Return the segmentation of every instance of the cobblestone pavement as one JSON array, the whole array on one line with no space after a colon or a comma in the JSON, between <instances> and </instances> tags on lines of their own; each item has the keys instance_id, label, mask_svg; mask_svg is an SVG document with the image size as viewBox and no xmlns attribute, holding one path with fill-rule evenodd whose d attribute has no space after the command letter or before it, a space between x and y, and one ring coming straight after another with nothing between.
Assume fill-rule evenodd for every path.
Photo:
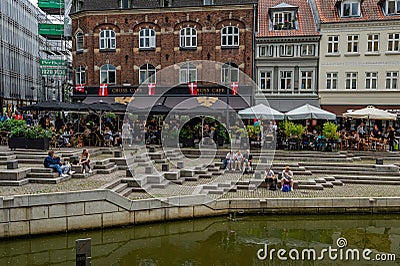
<instances>
[{"instance_id":1,"label":"cobblestone pavement","mask_svg":"<svg viewBox=\"0 0 400 266\"><path fill-rule=\"evenodd\" d=\"M258 188L252 191L246 190L239 190L236 192L230 192L223 195L216 195L212 197L233 198L304 198L327 197L377 197L400 196L400 186L390 185L374 185L352 184L344 184L344 186L335 186L332 188L325 188L322 190L313 190L297 189L292 192L271 191L264 188ZM108 175L94 175L84 179L72 179L56 184L30 184L18 187L10 186L0 186L0 196L8 196L26 194L51 193L53 192L74 191L97 189L111 182L125 177L126 171L120 170ZM201 179L197 182L193 181L186 181L183 186L176 185L168 186L163 189L152 189L150 194L143 192L134 192L128 198L137 199L156 197L163 197L192 194L196 186L208 184L215 182L216 178L220 182L238 179L237 173L231 173L227 172L219 177L214 176L210 179ZM297 175L294 179L303 180L314 179L318 177L323 177L323 175L313 176L308 175L306 176ZM364 160L352 162L361 166L367 163L375 163L371 160ZM92 158L98 160L100 159L109 158L110 155L103 154ZM19 168L32 167L38 168L38 165L32 165L22 164ZM294 163L297 161L285 161L279 160L274 163L284 163L289 162ZM143 174L143 166L135 172L138 174ZM249 176L242 176L239 180L249 180ZM157 170L161 170L161 165L156 165ZM385 163L393 163L398 161L385 161ZM5 168L5 165L0 168Z\"/></svg>"}]
</instances>

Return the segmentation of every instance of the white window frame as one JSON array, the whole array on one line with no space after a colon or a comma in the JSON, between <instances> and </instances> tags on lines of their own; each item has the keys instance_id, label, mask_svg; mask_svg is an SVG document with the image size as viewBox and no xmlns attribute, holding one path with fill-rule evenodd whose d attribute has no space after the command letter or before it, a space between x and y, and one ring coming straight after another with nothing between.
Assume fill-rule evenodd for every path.
<instances>
[{"instance_id":1,"label":"white window frame","mask_svg":"<svg viewBox=\"0 0 400 266\"><path fill-rule=\"evenodd\" d=\"M387 74L386 75L385 84L386 89L398 89L399 87L398 80L399 82L399 72L397 71L389 71L385 73Z\"/></svg>"},{"instance_id":2,"label":"white window frame","mask_svg":"<svg viewBox=\"0 0 400 266\"><path fill-rule=\"evenodd\" d=\"M105 64L100 67L100 84L104 84L105 83L111 85L117 84L116 83L116 67L110 64ZM115 82L110 82L110 75L112 75L113 73ZM105 76L103 75L106 75L106 81L103 79L101 78Z\"/></svg>"},{"instance_id":3,"label":"white window frame","mask_svg":"<svg viewBox=\"0 0 400 266\"><path fill-rule=\"evenodd\" d=\"M116 48L116 35L115 31L111 30L102 30L99 35L100 49L101 50L115 50Z\"/></svg>"},{"instance_id":4,"label":"white window frame","mask_svg":"<svg viewBox=\"0 0 400 266\"><path fill-rule=\"evenodd\" d=\"M278 91L281 92L292 92L293 94L294 76L294 71L292 70L287 69L283 69L279 71L279 80ZM282 88L282 83L284 80L284 88ZM290 77L289 79L287 75L289 73L290 73ZM288 86L288 81L291 81L289 82L290 88Z\"/></svg>"},{"instance_id":5,"label":"white window frame","mask_svg":"<svg viewBox=\"0 0 400 266\"><path fill-rule=\"evenodd\" d=\"M225 84L229 84L232 82L239 82L239 70L238 65L232 62L228 62L224 64L223 64L221 68L221 83Z\"/></svg>"},{"instance_id":6,"label":"white window frame","mask_svg":"<svg viewBox=\"0 0 400 266\"><path fill-rule=\"evenodd\" d=\"M261 91L272 91L273 87L273 70L271 69L261 69L263 70L259 70L259 82L258 86ZM269 87L267 87L268 82L269 80ZM263 88L263 84L265 85Z\"/></svg>"},{"instance_id":7,"label":"white window frame","mask_svg":"<svg viewBox=\"0 0 400 266\"><path fill-rule=\"evenodd\" d=\"M385 7L385 11L386 15L395 15L400 14L400 0L386 0ZM390 2L394 2L394 4L395 12L389 13L389 6Z\"/></svg>"},{"instance_id":8,"label":"white window frame","mask_svg":"<svg viewBox=\"0 0 400 266\"><path fill-rule=\"evenodd\" d=\"M79 52L84 50L84 33L82 32L77 32L75 36L76 46L76 51Z\"/></svg>"},{"instance_id":9,"label":"white window frame","mask_svg":"<svg viewBox=\"0 0 400 266\"><path fill-rule=\"evenodd\" d=\"M355 34L351 34L353 35L347 35L347 53L359 53L359 35Z\"/></svg>"},{"instance_id":10,"label":"white window frame","mask_svg":"<svg viewBox=\"0 0 400 266\"><path fill-rule=\"evenodd\" d=\"M328 35L327 50L327 54L339 54L339 37L340 39L339 35L330 35L329 37Z\"/></svg>"},{"instance_id":11,"label":"white window frame","mask_svg":"<svg viewBox=\"0 0 400 266\"><path fill-rule=\"evenodd\" d=\"M294 21L295 17L295 16L294 12L290 11L284 11L282 12L274 12L273 15L273 29L276 30L288 30L295 29L296 26ZM285 24L286 20L289 25L289 28L285 27L286 26Z\"/></svg>"},{"instance_id":12,"label":"white window frame","mask_svg":"<svg viewBox=\"0 0 400 266\"><path fill-rule=\"evenodd\" d=\"M352 0L354 1L343 1L341 5L341 17L359 17L361 14L361 5L360 1L354 0L356 1ZM349 14L347 15L344 14L346 4L347 5L349 5ZM355 7L354 5L357 5L357 13L355 13L353 12Z\"/></svg>"},{"instance_id":13,"label":"white window frame","mask_svg":"<svg viewBox=\"0 0 400 266\"><path fill-rule=\"evenodd\" d=\"M365 72L365 88L368 89L373 89L373 90L377 89L378 79L378 72Z\"/></svg>"},{"instance_id":14,"label":"white window frame","mask_svg":"<svg viewBox=\"0 0 400 266\"><path fill-rule=\"evenodd\" d=\"M279 56L282 57L292 57L294 54L294 45L289 45L285 44L287 45L280 45L279 48Z\"/></svg>"},{"instance_id":15,"label":"white window frame","mask_svg":"<svg viewBox=\"0 0 400 266\"><path fill-rule=\"evenodd\" d=\"M79 65L75 70L75 84L86 84L86 72L85 67L84 67L81 65Z\"/></svg>"},{"instance_id":16,"label":"white window frame","mask_svg":"<svg viewBox=\"0 0 400 266\"><path fill-rule=\"evenodd\" d=\"M197 66L191 63L185 63L181 65L180 66L179 79L181 84L192 82L196 82L197 80Z\"/></svg>"},{"instance_id":17,"label":"white window frame","mask_svg":"<svg viewBox=\"0 0 400 266\"><path fill-rule=\"evenodd\" d=\"M315 54L315 44L302 44L301 47L301 55L304 56L314 56Z\"/></svg>"},{"instance_id":18,"label":"white window frame","mask_svg":"<svg viewBox=\"0 0 400 266\"><path fill-rule=\"evenodd\" d=\"M368 34L367 37L367 52L370 53L378 53L379 51L379 45L380 47L379 41L380 37L379 34L374 33L372 34Z\"/></svg>"},{"instance_id":19,"label":"white window frame","mask_svg":"<svg viewBox=\"0 0 400 266\"><path fill-rule=\"evenodd\" d=\"M345 74L346 76L345 83L345 87L348 91L349 89L353 90L357 89L358 81L358 72L346 72Z\"/></svg>"},{"instance_id":20,"label":"white window frame","mask_svg":"<svg viewBox=\"0 0 400 266\"><path fill-rule=\"evenodd\" d=\"M119 0L119 5L121 9L125 9L133 7L132 6L132 0ZM128 6L124 6L125 2L127 5Z\"/></svg>"},{"instance_id":21,"label":"white window frame","mask_svg":"<svg viewBox=\"0 0 400 266\"><path fill-rule=\"evenodd\" d=\"M180 47L183 48L197 48L197 31L195 28L191 27L185 27L180 30Z\"/></svg>"},{"instance_id":22,"label":"white window frame","mask_svg":"<svg viewBox=\"0 0 400 266\"><path fill-rule=\"evenodd\" d=\"M203 5L214 5L214 0L203 0Z\"/></svg>"},{"instance_id":23,"label":"white window frame","mask_svg":"<svg viewBox=\"0 0 400 266\"><path fill-rule=\"evenodd\" d=\"M400 52L400 33L389 33L388 36L388 46L387 48L388 52L393 52L397 53Z\"/></svg>"},{"instance_id":24,"label":"white window frame","mask_svg":"<svg viewBox=\"0 0 400 266\"><path fill-rule=\"evenodd\" d=\"M338 72L327 72L326 75L326 89L331 90L335 90L337 89L338 81Z\"/></svg>"},{"instance_id":25,"label":"white window frame","mask_svg":"<svg viewBox=\"0 0 400 266\"><path fill-rule=\"evenodd\" d=\"M139 33L139 49L151 49L156 48L156 34L155 30L151 29L141 29Z\"/></svg>"},{"instance_id":26,"label":"white window frame","mask_svg":"<svg viewBox=\"0 0 400 266\"><path fill-rule=\"evenodd\" d=\"M314 90L314 81L315 71L312 69L300 69L299 72L299 87L300 91L304 91L313 92ZM303 79L305 82L306 87L302 88L303 83ZM307 75L303 76L304 72ZM306 88L309 87L311 88Z\"/></svg>"},{"instance_id":27,"label":"white window frame","mask_svg":"<svg viewBox=\"0 0 400 266\"><path fill-rule=\"evenodd\" d=\"M258 57L272 57L273 55L273 51L274 47L271 45L260 45L258 48Z\"/></svg>"},{"instance_id":28,"label":"white window frame","mask_svg":"<svg viewBox=\"0 0 400 266\"><path fill-rule=\"evenodd\" d=\"M225 26L225 27L221 29L221 47L227 47L234 48L239 47L240 40L239 38L240 34L240 30L238 27L234 26Z\"/></svg>"},{"instance_id":29,"label":"white window frame","mask_svg":"<svg viewBox=\"0 0 400 266\"><path fill-rule=\"evenodd\" d=\"M152 83L156 83L156 69L153 65L149 64L143 64L139 69L139 84L145 83L144 84Z\"/></svg>"}]
</instances>

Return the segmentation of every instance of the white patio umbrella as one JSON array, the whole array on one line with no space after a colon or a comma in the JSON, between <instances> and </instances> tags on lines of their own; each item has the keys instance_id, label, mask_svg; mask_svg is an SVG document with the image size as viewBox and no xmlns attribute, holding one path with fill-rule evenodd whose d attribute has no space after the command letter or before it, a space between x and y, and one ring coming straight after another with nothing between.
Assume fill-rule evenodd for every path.
<instances>
[{"instance_id":1,"label":"white patio umbrella","mask_svg":"<svg viewBox=\"0 0 400 266\"><path fill-rule=\"evenodd\" d=\"M258 104L258 105L239 111L239 116L244 119L250 119L255 118L259 119L276 120L283 120L284 118L284 114L270 107L263 104Z\"/></svg>"},{"instance_id":2,"label":"white patio umbrella","mask_svg":"<svg viewBox=\"0 0 400 266\"><path fill-rule=\"evenodd\" d=\"M396 120L398 115L387 112L387 111L376 108L373 106L368 106L368 107L360 109L355 111L344 113L343 116L345 117L357 119L378 120Z\"/></svg>"},{"instance_id":3,"label":"white patio umbrella","mask_svg":"<svg viewBox=\"0 0 400 266\"><path fill-rule=\"evenodd\" d=\"M286 113L285 112L286 117L290 120L301 120L312 119L331 120L335 120L337 116L333 113L329 112L317 107L313 106L309 104L305 104Z\"/></svg>"}]
</instances>

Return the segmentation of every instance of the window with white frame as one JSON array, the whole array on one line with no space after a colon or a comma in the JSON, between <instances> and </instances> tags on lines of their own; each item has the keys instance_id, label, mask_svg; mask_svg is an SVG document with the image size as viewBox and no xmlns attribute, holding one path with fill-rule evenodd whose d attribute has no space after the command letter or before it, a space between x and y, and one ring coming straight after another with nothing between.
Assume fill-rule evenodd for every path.
<instances>
[{"instance_id":1,"label":"window with white frame","mask_svg":"<svg viewBox=\"0 0 400 266\"><path fill-rule=\"evenodd\" d=\"M75 83L78 84L85 84L86 82L86 75L85 68L81 65L76 68L75 77Z\"/></svg>"},{"instance_id":2,"label":"window with white frame","mask_svg":"<svg viewBox=\"0 0 400 266\"><path fill-rule=\"evenodd\" d=\"M398 89L398 80L399 72L395 71L388 71L390 72L386 72L386 89Z\"/></svg>"},{"instance_id":3,"label":"window with white frame","mask_svg":"<svg viewBox=\"0 0 400 266\"><path fill-rule=\"evenodd\" d=\"M73 3L73 4L75 8L75 12L77 12L81 10L83 5L83 2L85 1L81 0L74 0Z\"/></svg>"},{"instance_id":4,"label":"window with white frame","mask_svg":"<svg viewBox=\"0 0 400 266\"><path fill-rule=\"evenodd\" d=\"M180 66L180 83L184 83L195 82L197 81L197 70L196 65L195 65L191 63L185 63Z\"/></svg>"},{"instance_id":5,"label":"window with white frame","mask_svg":"<svg viewBox=\"0 0 400 266\"><path fill-rule=\"evenodd\" d=\"M385 11L387 15L389 15L400 14L400 0L386 0L385 7Z\"/></svg>"},{"instance_id":6,"label":"window with white frame","mask_svg":"<svg viewBox=\"0 0 400 266\"><path fill-rule=\"evenodd\" d=\"M337 89L338 77L338 73L336 72L328 72L326 78L326 88L329 89Z\"/></svg>"},{"instance_id":7,"label":"window with white frame","mask_svg":"<svg viewBox=\"0 0 400 266\"><path fill-rule=\"evenodd\" d=\"M261 70L259 73L259 88L264 91L265 90L272 90L272 71L265 70Z\"/></svg>"},{"instance_id":8,"label":"window with white frame","mask_svg":"<svg viewBox=\"0 0 400 266\"><path fill-rule=\"evenodd\" d=\"M238 65L232 62L228 62L224 64L221 69L221 82L224 84L230 84L230 82L238 82L239 80L239 72Z\"/></svg>"},{"instance_id":9,"label":"window with white frame","mask_svg":"<svg viewBox=\"0 0 400 266\"><path fill-rule=\"evenodd\" d=\"M379 34L368 34L367 39L368 37L367 44L367 52L378 52L379 50Z\"/></svg>"},{"instance_id":10,"label":"window with white frame","mask_svg":"<svg viewBox=\"0 0 400 266\"><path fill-rule=\"evenodd\" d=\"M100 48L101 50L106 49L115 49L116 47L116 35L114 31L112 30L104 30L100 32Z\"/></svg>"},{"instance_id":11,"label":"window with white frame","mask_svg":"<svg viewBox=\"0 0 400 266\"><path fill-rule=\"evenodd\" d=\"M141 84L145 82L148 83L156 83L156 69L153 65L149 64L145 64L141 66L139 70L139 83Z\"/></svg>"},{"instance_id":12,"label":"window with white frame","mask_svg":"<svg viewBox=\"0 0 400 266\"><path fill-rule=\"evenodd\" d=\"M156 34L154 30L152 29L142 29L139 33L139 49L148 49L155 48L156 46Z\"/></svg>"},{"instance_id":13,"label":"window with white frame","mask_svg":"<svg viewBox=\"0 0 400 266\"><path fill-rule=\"evenodd\" d=\"M294 17L295 17L293 12L289 12L288 11L284 12L274 12L273 15L273 29L276 30L288 30L295 29L295 21Z\"/></svg>"},{"instance_id":14,"label":"window with white frame","mask_svg":"<svg viewBox=\"0 0 400 266\"><path fill-rule=\"evenodd\" d=\"M400 52L400 33L391 33L393 34L388 34L388 51L391 52Z\"/></svg>"},{"instance_id":15,"label":"window with white frame","mask_svg":"<svg viewBox=\"0 0 400 266\"><path fill-rule=\"evenodd\" d=\"M280 45L279 49L280 51L280 56L283 57L288 57L293 56L293 45Z\"/></svg>"},{"instance_id":16,"label":"window with white frame","mask_svg":"<svg viewBox=\"0 0 400 266\"><path fill-rule=\"evenodd\" d=\"M328 36L328 47L327 53L330 54L338 54L339 52L339 36Z\"/></svg>"},{"instance_id":17,"label":"window with white frame","mask_svg":"<svg viewBox=\"0 0 400 266\"><path fill-rule=\"evenodd\" d=\"M172 6L172 0L160 0L160 6L163 7L167 7Z\"/></svg>"},{"instance_id":18,"label":"window with white frame","mask_svg":"<svg viewBox=\"0 0 400 266\"><path fill-rule=\"evenodd\" d=\"M238 47L239 45L239 28L234 26L225 26L221 31L221 46L224 47Z\"/></svg>"},{"instance_id":19,"label":"window with white frame","mask_svg":"<svg viewBox=\"0 0 400 266\"><path fill-rule=\"evenodd\" d=\"M302 90L311 91L313 88L313 80L314 72L311 70L301 70L300 73L300 77L301 81L300 88Z\"/></svg>"},{"instance_id":20,"label":"window with white frame","mask_svg":"<svg viewBox=\"0 0 400 266\"><path fill-rule=\"evenodd\" d=\"M100 67L100 83L103 84L116 84L116 67L110 64L106 64Z\"/></svg>"},{"instance_id":21,"label":"window with white frame","mask_svg":"<svg viewBox=\"0 0 400 266\"><path fill-rule=\"evenodd\" d=\"M84 36L83 32L77 32L75 38L76 36L76 51L82 51L84 48Z\"/></svg>"},{"instance_id":22,"label":"window with white frame","mask_svg":"<svg viewBox=\"0 0 400 266\"><path fill-rule=\"evenodd\" d=\"M367 72L365 73L366 79L365 83L366 89L377 89L377 85L378 73L376 72Z\"/></svg>"},{"instance_id":23,"label":"window with white frame","mask_svg":"<svg viewBox=\"0 0 400 266\"><path fill-rule=\"evenodd\" d=\"M356 89L357 87L357 72L346 72L346 89Z\"/></svg>"},{"instance_id":24,"label":"window with white frame","mask_svg":"<svg viewBox=\"0 0 400 266\"><path fill-rule=\"evenodd\" d=\"M350 53L358 53L359 35L348 35L347 38L347 52Z\"/></svg>"},{"instance_id":25,"label":"window with white frame","mask_svg":"<svg viewBox=\"0 0 400 266\"><path fill-rule=\"evenodd\" d=\"M258 56L261 57L269 57L273 56L273 48L275 47L268 45L263 45L259 46L258 52Z\"/></svg>"},{"instance_id":26,"label":"window with white frame","mask_svg":"<svg viewBox=\"0 0 400 266\"><path fill-rule=\"evenodd\" d=\"M314 56L315 50L315 45L313 44L302 44L301 47L301 52L302 56Z\"/></svg>"},{"instance_id":27,"label":"window with white frame","mask_svg":"<svg viewBox=\"0 0 400 266\"><path fill-rule=\"evenodd\" d=\"M279 87L281 91L290 91L292 90L293 76L293 71L280 71L280 85Z\"/></svg>"},{"instance_id":28,"label":"window with white frame","mask_svg":"<svg viewBox=\"0 0 400 266\"><path fill-rule=\"evenodd\" d=\"M203 5L214 5L214 0L203 0Z\"/></svg>"},{"instance_id":29,"label":"window with white frame","mask_svg":"<svg viewBox=\"0 0 400 266\"><path fill-rule=\"evenodd\" d=\"M132 6L131 0L119 0L119 5L121 9L125 9L133 7Z\"/></svg>"},{"instance_id":30,"label":"window with white frame","mask_svg":"<svg viewBox=\"0 0 400 266\"><path fill-rule=\"evenodd\" d=\"M187 27L180 30L180 47L183 48L196 48L197 46L197 32L195 28L189 27Z\"/></svg>"},{"instance_id":31,"label":"window with white frame","mask_svg":"<svg viewBox=\"0 0 400 266\"><path fill-rule=\"evenodd\" d=\"M360 11L360 1L354 0L350 1L343 1L341 7L341 16L344 17L355 17L360 16L361 12Z\"/></svg>"}]
</instances>

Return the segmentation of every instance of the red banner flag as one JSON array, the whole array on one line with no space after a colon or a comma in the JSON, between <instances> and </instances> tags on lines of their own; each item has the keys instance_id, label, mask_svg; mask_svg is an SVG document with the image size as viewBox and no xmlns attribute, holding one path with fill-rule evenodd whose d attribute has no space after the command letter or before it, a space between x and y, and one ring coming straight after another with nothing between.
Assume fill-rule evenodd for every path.
<instances>
[{"instance_id":1,"label":"red banner flag","mask_svg":"<svg viewBox=\"0 0 400 266\"><path fill-rule=\"evenodd\" d=\"M148 86L148 95L155 95L155 91L156 85L155 83L149 83Z\"/></svg>"},{"instance_id":2,"label":"red banner flag","mask_svg":"<svg viewBox=\"0 0 400 266\"><path fill-rule=\"evenodd\" d=\"M197 95L198 93L197 87L197 83L193 82L189 82L188 85L188 86L190 90L190 94L193 95Z\"/></svg>"},{"instance_id":3,"label":"red banner flag","mask_svg":"<svg viewBox=\"0 0 400 266\"><path fill-rule=\"evenodd\" d=\"M76 84L75 87L76 91L79 92L84 92L85 91L85 87L84 84Z\"/></svg>"},{"instance_id":4,"label":"red banner flag","mask_svg":"<svg viewBox=\"0 0 400 266\"><path fill-rule=\"evenodd\" d=\"M237 95L238 93L238 89L239 85L238 82L232 82L230 83L230 87L232 91L233 96L234 95Z\"/></svg>"},{"instance_id":5,"label":"red banner flag","mask_svg":"<svg viewBox=\"0 0 400 266\"><path fill-rule=\"evenodd\" d=\"M99 93L98 95L101 96L108 96L108 84L100 84Z\"/></svg>"}]
</instances>

